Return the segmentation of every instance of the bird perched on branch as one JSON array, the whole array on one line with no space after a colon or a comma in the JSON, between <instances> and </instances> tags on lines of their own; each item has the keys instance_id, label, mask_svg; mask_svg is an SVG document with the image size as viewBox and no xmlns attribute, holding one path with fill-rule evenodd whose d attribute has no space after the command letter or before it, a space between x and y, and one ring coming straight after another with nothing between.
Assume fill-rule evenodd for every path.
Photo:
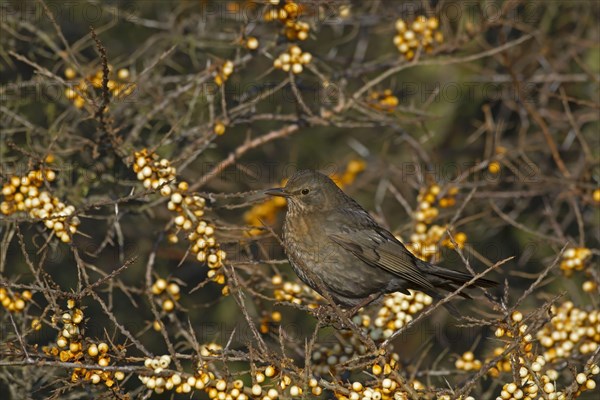
<instances>
[{"instance_id":1,"label":"bird perched on branch","mask_svg":"<svg viewBox=\"0 0 600 400\"><path fill-rule=\"evenodd\" d=\"M437 299L442 297L441 291L453 291L472 279L471 275L437 266L421 260L408 251L390 232L379 225L358 203L348 196L327 176L313 170L304 170L298 172L289 179L285 187L268 189L263 193L273 196L281 196L287 198L287 211L285 219L283 237L286 253L295 272L302 281L322 295L327 292L335 303L345 308L350 308L350 315L387 293L398 292L408 293L408 289L419 290ZM493 281L481 278L472 284L481 287L490 287L497 284ZM469 298L467 294L461 293L463 297Z\"/></svg>"}]
</instances>

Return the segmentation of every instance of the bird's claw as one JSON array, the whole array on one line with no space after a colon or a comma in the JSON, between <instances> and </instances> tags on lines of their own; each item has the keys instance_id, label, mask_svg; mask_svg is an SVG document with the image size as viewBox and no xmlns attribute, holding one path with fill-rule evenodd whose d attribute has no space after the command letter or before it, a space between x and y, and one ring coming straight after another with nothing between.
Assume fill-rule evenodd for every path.
<instances>
[{"instance_id":1,"label":"bird's claw","mask_svg":"<svg viewBox=\"0 0 600 400\"><path fill-rule=\"evenodd\" d=\"M323 326L331 326L339 330L344 329L348 329L348 327L342 316L338 314L334 308L330 305L321 305L314 310L313 314L319 321Z\"/></svg>"}]
</instances>

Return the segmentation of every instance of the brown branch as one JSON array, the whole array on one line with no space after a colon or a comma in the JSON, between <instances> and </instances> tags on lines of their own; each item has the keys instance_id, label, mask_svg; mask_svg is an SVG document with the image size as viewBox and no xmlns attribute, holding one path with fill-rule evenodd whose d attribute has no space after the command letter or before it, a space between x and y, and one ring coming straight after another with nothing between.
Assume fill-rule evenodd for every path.
<instances>
[{"instance_id":1,"label":"brown branch","mask_svg":"<svg viewBox=\"0 0 600 400\"><path fill-rule=\"evenodd\" d=\"M300 127L296 124L292 124L280 129L272 131L264 135L254 139L246 141L243 145L239 146L235 151L230 154L210 171L203 176L191 186L191 190L193 191L197 190L219 174L229 166L233 164L244 154L248 151L264 144L270 141L288 136L296 132Z\"/></svg>"}]
</instances>

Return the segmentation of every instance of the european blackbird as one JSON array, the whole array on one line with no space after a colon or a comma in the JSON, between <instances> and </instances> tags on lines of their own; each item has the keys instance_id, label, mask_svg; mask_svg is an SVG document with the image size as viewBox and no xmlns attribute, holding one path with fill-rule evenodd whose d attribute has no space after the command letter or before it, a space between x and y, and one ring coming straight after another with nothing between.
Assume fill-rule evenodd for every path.
<instances>
[{"instance_id":1,"label":"european blackbird","mask_svg":"<svg viewBox=\"0 0 600 400\"><path fill-rule=\"evenodd\" d=\"M358 203L348 196L327 176L313 170L304 170L298 172L289 179L285 187L266 190L264 194L286 197L288 206L284 224L283 237L287 255L295 272L303 282L321 294L325 290L338 305L351 309L351 314L387 293L397 292L408 293L408 289L419 290L437 299L442 297L438 289L453 291L474 277L468 274L440 267L421 260L408 251L390 232L379 225ZM474 285L482 287L495 286L496 282L482 278L475 281Z\"/></svg>"}]
</instances>

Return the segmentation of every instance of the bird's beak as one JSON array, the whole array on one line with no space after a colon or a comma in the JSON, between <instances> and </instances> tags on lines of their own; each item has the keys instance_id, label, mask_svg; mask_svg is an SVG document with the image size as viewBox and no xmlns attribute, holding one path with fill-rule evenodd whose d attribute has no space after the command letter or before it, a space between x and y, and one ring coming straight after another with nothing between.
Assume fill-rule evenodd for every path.
<instances>
[{"instance_id":1,"label":"bird's beak","mask_svg":"<svg viewBox=\"0 0 600 400\"><path fill-rule=\"evenodd\" d=\"M285 197L289 197L290 195L289 193L285 192L283 188L272 188L264 191L263 193L267 195L274 196Z\"/></svg>"}]
</instances>

